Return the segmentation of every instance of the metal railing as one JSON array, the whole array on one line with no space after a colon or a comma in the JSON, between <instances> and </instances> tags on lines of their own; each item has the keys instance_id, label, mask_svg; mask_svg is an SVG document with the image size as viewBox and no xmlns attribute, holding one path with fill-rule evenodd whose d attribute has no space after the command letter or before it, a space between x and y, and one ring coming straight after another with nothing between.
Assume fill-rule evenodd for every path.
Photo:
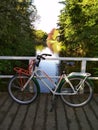
<instances>
[{"instance_id":1,"label":"metal railing","mask_svg":"<svg viewBox=\"0 0 98 130\"><path fill-rule=\"evenodd\" d=\"M53 60L66 61L80 61L81 63L81 72L86 72L87 62L89 61L93 61L91 62L96 61L97 63L98 59L98 58L89 58L85 57L87 58L75 57L59 57L57 58L46 58L46 60ZM36 57L27 56L29 57L25 56L0 56L0 60L28 60L29 63L29 60L34 58ZM0 74L0 78L10 78L14 75L4 75ZM98 77L90 77L91 79L98 80Z\"/></svg>"}]
</instances>

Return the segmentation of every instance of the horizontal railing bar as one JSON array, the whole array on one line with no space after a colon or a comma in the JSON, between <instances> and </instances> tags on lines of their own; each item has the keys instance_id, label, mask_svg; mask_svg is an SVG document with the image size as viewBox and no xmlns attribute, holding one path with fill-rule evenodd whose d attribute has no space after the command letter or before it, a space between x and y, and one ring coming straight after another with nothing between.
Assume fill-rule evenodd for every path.
<instances>
[{"instance_id":1,"label":"horizontal railing bar","mask_svg":"<svg viewBox=\"0 0 98 130\"><path fill-rule=\"evenodd\" d=\"M98 58L94 58L82 57L56 57L58 58L52 57L47 57L46 60L57 60L62 61L60 60L73 61L81 61L82 65L81 63L81 72L85 72L86 70L86 62L89 61L98 61ZM37 57L29 56L0 56L0 60L27 60L34 59ZM10 78L14 75L0 75L0 78ZM90 77L91 79L96 80L98 79L98 77ZM56 78L58 76L52 76L52 78Z\"/></svg>"},{"instance_id":2,"label":"horizontal railing bar","mask_svg":"<svg viewBox=\"0 0 98 130\"><path fill-rule=\"evenodd\" d=\"M21 56L23 57L19 56L0 56L0 59L3 60L28 60L36 58L34 57L26 57L28 56L25 57Z\"/></svg>"},{"instance_id":3,"label":"horizontal railing bar","mask_svg":"<svg viewBox=\"0 0 98 130\"><path fill-rule=\"evenodd\" d=\"M11 78L15 75L0 75L0 78ZM98 77L89 77L89 79L96 80L98 80ZM56 78L60 78L60 76L49 76L54 79ZM39 77L44 78L45 78L47 77L41 76Z\"/></svg>"},{"instance_id":4,"label":"horizontal railing bar","mask_svg":"<svg viewBox=\"0 0 98 130\"><path fill-rule=\"evenodd\" d=\"M12 78L14 76L12 75L0 75L0 78Z\"/></svg>"},{"instance_id":5,"label":"horizontal railing bar","mask_svg":"<svg viewBox=\"0 0 98 130\"><path fill-rule=\"evenodd\" d=\"M48 60L71 60L80 61L84 60L89 61L98 61L98 58L91 58L85 57L87 58L82 57L84 58L80 57L60 57L56 58L52 57L49 57L45 59ZM23 57L19 56L0 56L0 59L3 60L17 60L15 59L20 60L26 60L35 59L35 57L30 56L26 57L28 56L21 56Z\"/></svg>"},{"instance_id":6,"label":"horizontal railing bar","mask_svg":"<svg viewBox=\"0 0 98 130\"><path fill-rule=\"evenodd\" d=\"M58 58L47 58L47 60L66 60L71 61L69 60L78 61L98 61L98 58L85 58L77 57L79 58L75 57L60 57Z\"/></svg>"}]
</instances>

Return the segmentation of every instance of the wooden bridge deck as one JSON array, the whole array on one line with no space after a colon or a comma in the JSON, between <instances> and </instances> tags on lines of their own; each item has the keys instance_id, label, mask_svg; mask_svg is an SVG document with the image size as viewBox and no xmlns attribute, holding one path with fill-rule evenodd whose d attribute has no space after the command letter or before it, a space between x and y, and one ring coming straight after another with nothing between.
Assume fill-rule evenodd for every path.
<instances>
[{"instance_id":1,"label":"wooden bridge deck","mask_svg":"<svg viewBox=\"0 0 98 130\"><path fill-rule=\"evenodd\" d=\"M49 94L41 94L40 97L36 101L29 105L20 105L16 103L11 99L7 93L0 93L0 130L98 130L98 95L96 94L95 94L93 99L89 104L82 108L71 108L66 105L64 105L60 99L60 98L57 99L56 106L52 112L50 112L51 102L51 95Z\"/></svg>"}]
</instances>

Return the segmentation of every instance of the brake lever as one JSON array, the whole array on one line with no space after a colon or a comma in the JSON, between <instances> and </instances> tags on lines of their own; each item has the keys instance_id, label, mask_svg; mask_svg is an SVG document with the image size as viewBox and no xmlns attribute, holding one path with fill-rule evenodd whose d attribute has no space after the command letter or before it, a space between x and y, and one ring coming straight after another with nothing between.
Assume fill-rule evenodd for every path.
<instances>
[{"instance_id":1,"label":"brake lever","mask_svg":"<svg viewBox=\"0 0 98 130\"><path fill-rule=\"evenodd\" d=\"M41 54L44 56L53 56L50 54Z\"/></svg>"},{"instance_id":2,"label":"brake lever","mask_svg":"<svg viewBox=\"0 0 98 130\"><path fill-rule=\"evenodd\" d=\"M52 56L52 54L47 54L47 56Z\"/></svg>"},{"instance_id":3,"label":"brake lever","mask_svg":"<svg viewBox=\"0 0 98 130\"><path fill-rule=\"evenodd\" d=\"M44 60L45 60L45 57L42 56L41 58Z\"/></svg>"},{"instance_id":4,"label":"brake lever","mask_svg":"<svg viewBox=\"0 0 98 130\"><path fill-rule=\"evenodd\" d=\"M43 56L53 56L50 54L42 54L41 58L45 60L46 58Z\"/></svg>"},{"instance_id":5,"label":"brake lever","mask_svg":"<svg viewBox=\"0 0 98 130\"><path fill-rule=\"evenodd\" d=\"M39 55L38 54L37 59L41 60L41 59L45 60L46 58L43 56L53 56L50 54L41 54L43 55Z\"/></svg>"}]
</instances>

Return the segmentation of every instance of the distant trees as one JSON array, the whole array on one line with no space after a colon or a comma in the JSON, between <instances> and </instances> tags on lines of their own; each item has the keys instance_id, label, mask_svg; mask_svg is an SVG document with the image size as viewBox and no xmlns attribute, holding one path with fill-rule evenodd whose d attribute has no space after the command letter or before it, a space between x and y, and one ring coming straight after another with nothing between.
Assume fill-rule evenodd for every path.
<instances>
[{"instance_id":1,"label":"distant trees","mask_svg":"<svg viewBox=\"0 0 98 130\"><path fill-rule=\"evenodd\" d=\"M59 17L59 23L58 23L60 34L60 39L64 46L66 46L66 51L62 52L63 56L82 56L97 57L98 55L98 0L64 0L61 2L64 6L64 7L61 11L61 13Z\"/></svg>"},{"instance_id":2,"label":"distant trees","mask_svg":"<svg viewBox=\"0 0 98 130\"><path fill-rule=\"evenodd\" d=\"M36 43L36 49L39 49L40 50L44 48L45 46L46 48L46 45L47 33L41 30L37 30L35 31L36 39L35 37Z\"/></svg>"},{"instance_id":3,"label":"distant trees","mask_svg":"<svg viewBox=\"0 0 98 130\"><path fill-rule=\"evenodd\" d=\"M47 45L54 53L58 53L62 50L62 46L61 41L60 43L58 39L59 37L59 33L58 29L53 28L48 35L47 40Z\"/></svg>"}]
</instances>

